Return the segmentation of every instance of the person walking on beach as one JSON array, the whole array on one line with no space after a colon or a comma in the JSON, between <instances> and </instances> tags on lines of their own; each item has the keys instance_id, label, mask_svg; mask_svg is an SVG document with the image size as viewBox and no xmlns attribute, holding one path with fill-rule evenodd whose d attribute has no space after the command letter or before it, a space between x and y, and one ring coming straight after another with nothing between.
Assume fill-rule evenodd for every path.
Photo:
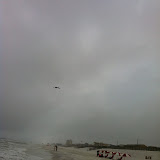
<instances>
[{"instance_id":1,"label":"person walking on beach","mask_svg":"<svg viewBox=\"0 0 160 160\"><path fill-rule=\"evenodd\" d=\"M55 148L57 152L58 147L57 144L55 147Z\"/></svg>"},{"instance_id":2,"label":"person walking on beach","mask_svg":"<svg viewBox=\"0 0 160 160\"><path fill-rule=\"evenodd\" d=\"M97 155L99 158L99 150L97 150Z\"/></svg>"}]
</instances>

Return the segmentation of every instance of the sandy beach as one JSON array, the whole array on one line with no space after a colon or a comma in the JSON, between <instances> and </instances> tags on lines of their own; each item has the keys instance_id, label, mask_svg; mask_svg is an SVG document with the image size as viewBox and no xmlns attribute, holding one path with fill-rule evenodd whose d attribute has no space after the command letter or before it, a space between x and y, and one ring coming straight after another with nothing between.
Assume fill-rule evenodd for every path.
<instances>
[{"instance_id":1,"label":"sandy beach","mask_svg":"<svg viewBox=\"0 0 160 160\"><path fill-rule=\"evenodd\" d=\"M107 159L105 158L96 157L96 150L88 151L88 149L86 148L81 149L69 147L59 147L57 152L53 150L53 147L49 146L43 146L44 149L49 151L52 155L53 156L53 160L92 160ZM145 160L145 156L152 156L152 160L160 160L160 152L152 151L142 151L128 150L124 150L108 149L108 151L118 152L122 153L126 153L131 154L131 158L124 158L122 159L129 160ZM116 160L117 158L118 157L113 158Z\"/></svg>"},{"instance_id":2,"label":"sandy beach","mask_svg":"<svg viewBox=\"0 0 160 160\"><path fill-rule=\"evenodd\" d=\"M96 157L97 151L98 150L91 150L90 152L89 148L83 148L63 147L58 147L58 151L54 151L54 146L50 146L39 144L33 144L21 143L17 141L9 140L5 139L1 139L0 142L0 160L10 160L8 159L17 160L94 160L107 159L107 158ZM160 152L158 151L153 151L125 150L107 149L108 150L106 151L115 152L126 153L131 155L131 157L127 157L122 159L123 160L145 160L145 156L151 156L153 160L160 160ZM115 155L114 160L116 160L121 157L116 156ZM103 150L107 150L105 149L103 149Z\"/></svg>"}]
</instances>

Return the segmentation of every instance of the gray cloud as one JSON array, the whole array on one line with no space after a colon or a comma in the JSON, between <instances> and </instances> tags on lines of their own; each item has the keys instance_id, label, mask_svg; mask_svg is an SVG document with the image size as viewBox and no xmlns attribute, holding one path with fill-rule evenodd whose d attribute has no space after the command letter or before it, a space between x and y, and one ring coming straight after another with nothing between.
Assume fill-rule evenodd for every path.
<instances>
[{"instance_id":1,"label":"gray cloud","mask_svg":"<svg viewBox=\"0 0 160 160\"><path fill-rule=\"evenodd\" d=\"M1 80L0 84L1 88L0 115L0 136L18 137L35 140L47 140L60 141L64 142L66 138L71 138L75 141L104 141L108 143L115 143L118 138L120 143L135 143L138 136L141 142L150 145L160 145L160 138L159 140L160 129L158 124L160 111L159 106L159 78L159 44L160 36L159 9L160 5L158 1L153 2L149 1L102 1L99 3L96 1L65 1L61 2L57 1L27 1L23 2L18 0L13 2L1 1L4 9L2 16L4 20L1 29L3 33L3 50L1 50ZM51 81L62 88L57 91L47 84Z\"/></svg>"}]
</instances>

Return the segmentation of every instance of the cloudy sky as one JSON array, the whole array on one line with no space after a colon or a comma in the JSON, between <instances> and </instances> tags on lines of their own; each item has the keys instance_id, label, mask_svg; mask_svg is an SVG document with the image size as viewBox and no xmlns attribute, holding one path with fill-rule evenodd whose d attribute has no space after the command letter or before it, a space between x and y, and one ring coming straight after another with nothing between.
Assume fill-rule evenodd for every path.
<instances>
[{"instance_id":1,"label":"cloudy sky","mask_svg":"<svg viewBox=\"0 0 160 160\"><path fill-rule=\"evenodd\" d=\"M136 143L137 137L141 143L160 146L160 116L160 66L159 62L160 42L160 0L124 0L118 1L112 0L83 0L79 1L69 0L25 0L16 0L12 1L2 0L0 3L0 34L1 32L0 40L1 44L0 55L0 136L4 137L24 139L35 141L48 142L63 142L67 139L72 138L74 142L88 142L101 141L116 144L117 139L120 144L131 143ZM60 86L60 90L52 88L55 86Z\"/></svg>"}]
</instances>

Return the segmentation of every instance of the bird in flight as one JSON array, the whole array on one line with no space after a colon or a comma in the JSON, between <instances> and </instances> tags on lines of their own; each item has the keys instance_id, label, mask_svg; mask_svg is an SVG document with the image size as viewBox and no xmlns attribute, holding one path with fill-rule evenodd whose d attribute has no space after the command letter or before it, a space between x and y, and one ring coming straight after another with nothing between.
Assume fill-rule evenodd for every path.
<instances>
[{"instance_id":1,"label":"bird in flight","mask_svg":"<svg viewBox=\"0 0 160 160\"><path fill-rule=\"evenodd\" d=\"M54 87L52 88L60 89L60 87Z\"/></svg>"},{"instance_id":2,"label":"bird in flight","mask_svg":"<svg viewBox=\"0 0 160 160\"><path fill-rule=\"evenodd\" d=\"M57 89L60 89L60 87L53 85L55 84L51 81L50 80L48 84L49 86L49 87Z\"/></svg>"}]
</instances>

